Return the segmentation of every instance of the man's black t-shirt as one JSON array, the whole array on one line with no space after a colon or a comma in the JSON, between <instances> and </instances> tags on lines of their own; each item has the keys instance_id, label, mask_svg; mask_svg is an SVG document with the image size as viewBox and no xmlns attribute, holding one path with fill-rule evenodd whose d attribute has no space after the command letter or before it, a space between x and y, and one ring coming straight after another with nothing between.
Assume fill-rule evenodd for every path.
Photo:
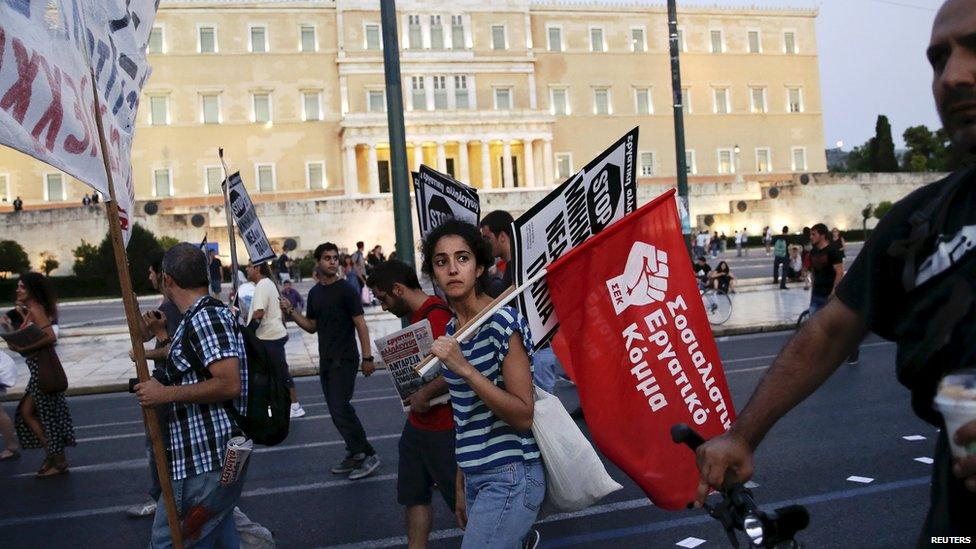
<instances>
[{"instance_id":1,"label":"man's black t-shirt","mask_svg":"<svg viewBox=\"0 0 976 549\"><path fill-rule=\"evenodd\" d=\"M212 281L217 281L222 280L222 274L221 269L222 265L219 259L214 257L209 264L209 271L210 277Z\"/></svg>"},{"instance_id":2,"label":"man's black t-shirt","mask_svg":"<svg viewBox=\"0 0 976 549\"><path fill-rule=\"evenodd\" d=\"M355 326L353 322L354 317L363 315L361 299L351 285L342 280L337 280L330 284L317 284L309 291L306 308L306 317L316 321L320 360L333 359L358 359L359 355L355 340Z\"/></svg>"},{"instance_id":3,"label":"man's black t-shirt","mask_svg":"<svg viewBox=\"0 0 976 549\"><path fill-rule=\"evenodd\" d=\"M696 277L703 281L707 279L708 275L711 271L711 267L706 263L697 263L692 264Z\"/></svg>"},{"instance_id":4,"label":"man's black t-shirt","mask_svg":"<svg viewBox=\"0 0 976 549\"><path fill-rule=\"evenodd\" d=\"M287 263L291 259L283 252L276 261L276 272L280 274L287 274L289 271Z\"/></svg>"},{"instance_id":5,"label":"man's black t-shirt","mask_svg":"<svg viewBox=\"0 0 976 549\"><path fill-rule=\"evenodd\" d=\"M174 335L182 319L182 314L174 303L169 299L164 297L158 308L166 317L166 324L167 334L171 337ZM165 364L166 358L159 360L154 360L154 368L162 368ZM154 348L158 349L164 346L157 341Z\"/></svg>"},{"instance_id":6,"label":"man's black t-shirt","mask_svg":"<svg viewBox=\"0 0 976 549\"><path fill-rule=\"evenodd\" d=\"M813 295L825 297L830 295L833 290L836 277L835 265L843 263L843 258L838 249L831 245L828 245L821 249L814 246L810 252L810 268L812 275L812 291Z\"/></svg>"}]
</instances>

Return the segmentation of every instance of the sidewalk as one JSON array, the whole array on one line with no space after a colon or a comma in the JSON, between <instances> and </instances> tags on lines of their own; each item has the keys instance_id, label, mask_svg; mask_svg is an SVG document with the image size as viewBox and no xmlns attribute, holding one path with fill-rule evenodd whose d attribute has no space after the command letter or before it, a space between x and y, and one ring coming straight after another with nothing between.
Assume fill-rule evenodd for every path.
<instances>
[{"instance_id":1,"label":"sidewalk","mask_svg":"<svg viewBox=\"0 0 976 549\"><path fill-rule=\"evenodd\" d=\"M136 377L134 364L127 358L130 346L128 333L121 327L63 329L57 349L69 381L68 394L82 394L127 391L129 378ZM727 323L712 329L716 337L792 329L800 313L809 305L809 292L799 287L783 291L770 284L752 285L732 295L733 315ZM285 348L292 376L318 375L318 343L316 334L309 334L289 322L289 340ZM374 307L365 314L371 339L400 330L400 320ZM9 390L5 400L20 399L29 376L23 357L9 352L21 368L17 385Z\"/></svg>"}]
</instances>

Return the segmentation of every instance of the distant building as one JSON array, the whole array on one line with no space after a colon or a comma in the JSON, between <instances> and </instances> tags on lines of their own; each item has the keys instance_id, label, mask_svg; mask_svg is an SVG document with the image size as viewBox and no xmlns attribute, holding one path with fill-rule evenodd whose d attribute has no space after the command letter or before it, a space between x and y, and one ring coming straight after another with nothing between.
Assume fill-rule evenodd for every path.
<instances>
[{"instance_id":1,"label":"distant building","mask_svg":"<svg viewBox=\"0 0 976 549\"><path fill-rule=\"evenodd\" d=\"M849 151L845 151L839 147L835 147L837 148L825 149L827 169L830 171L847 171L847 160L850 153Z\"/></svg>"},{"instance_id":2,"label":"distant building","mask_svg":"<svg viewBox=\"0 0 976 549\"><path fill-rule=\"evenodd\" d=\"M144 88L132 158L138 200L203 197L219 193L221 174L216 153L223 146L233 169L239 169L258 202L389 192L390 172L379 6L377 0L162 0L149 43L153 73ZM412 169L424 162L480 188L534 187L560 182L633 126L640 126L639 177L646 179L675 177L675 165L666 9L658 5L540 0L402 0L397 3L408 161ZM752 179L826 170L815 24L817 10L691 7L678 11L688 168L693 183L731 180L736 169ZM76 201L87 189L56 170L5 148L0 151L0 197L19 195L28 203Z\"/></svg>"}]
</instances>

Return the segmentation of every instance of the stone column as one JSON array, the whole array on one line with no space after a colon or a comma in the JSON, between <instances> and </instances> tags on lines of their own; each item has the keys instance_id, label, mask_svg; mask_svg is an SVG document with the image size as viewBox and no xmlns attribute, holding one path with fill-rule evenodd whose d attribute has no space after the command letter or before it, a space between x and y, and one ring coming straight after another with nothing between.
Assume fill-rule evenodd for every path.
<instances>
[{"instance_id":1,"label":"stone column","mask_svg":"<svg viewBox=\"0 0 976 549\"><path fill-rule=\"evenodd\" d=\"M463 140L458 142L459 165L458 176L457 178L465 184L471 185L468 152L468 142Z\"/></svg>"},{"instance_id":2,"label":"stone column","mask_svg":"<svg viewBox=\"0 0 976 549\"><path fill-rule=\"evenodd\" d=\"M553 157L552 144L552 139L545 139L543 142L543 161L544 185L548 186L554 183Z\"/></svg>"},{"instance_id":3,"label":"stone column","mask_svg":"<svg viewBox=\"0 0 976 549\"><path fill-rule=\"evenodd\" d=\"M375 143L370 143L368 147L367 164L368 182L369 194L379 194L379 184L377 164L377 153Z\"/></svg>"},{"instance_id":4,"label":"stone column","mask_svg":"<svg viewBox=\"0 0 976 549\"><path fill-rule=\"evenodd\" d=\"M445 143L442 141L438 141L436 145L436 156L437 170L443 173L446 173L446 156Z\"/></svg>"},{"instance_id":5,"label":"stone column","mask_svg":"<svg viewBox=\"0 0 976 549\"><path fill-rule=\"evenodd\" d=\"M532 139L523 139L523 162L525 166L524 170L525 174L525 187L535 187L537 184L535 173L535 160Z\"/></svg>"},{"instance_id":6,"label":"stone column","mask_svg":"<svg viewBox=\"0 0 976 549\"><path fill-rule=\"evenodd\" d=\"M492 181L491 177L492 171L490 162L489 143L489 139L485 138L481 140L482 187L487 189L492 187Z\"/></svg>"},{"instance_id":7,"label":"stone column","mask_svg":"<svg viewBox=\"0 0 976 549\"><path fill-rule=\"evenodd\" d=\"M414 171L419 172L421 164L423 163L423 151L422 142L418 140L414 145Z\"/></svg>"},{"instance_id":8,"label":"stone column","mask_svg":"<svg viewBox=\"0 0 976 549\"><path fill-rule=\"evenodd\" d=\"M512 188L514 184L513 164L512 163L510 141L506 138L503 142L503 161L502 165L503 171L503 188Z\"/></svg>"},{"instance_id":9,"label":"stone column","mask_svg":"<svg viewBox=\"0 0 976 549\"><path fill-rule=\"evenodd\" d=\"M344 191L346 196L358 194L358 179L356 159L356 152L355 145L346 145L344 148L344 181Z\"/></svg>"}]
</instances>

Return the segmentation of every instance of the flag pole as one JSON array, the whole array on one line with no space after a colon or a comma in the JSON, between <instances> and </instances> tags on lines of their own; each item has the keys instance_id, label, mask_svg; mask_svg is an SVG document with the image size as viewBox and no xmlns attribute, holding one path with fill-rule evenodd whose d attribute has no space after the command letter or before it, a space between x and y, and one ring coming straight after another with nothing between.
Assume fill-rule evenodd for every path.
<instances>
[{"instance_id":1,"label":"flag pole","mask_svg":"<svg viewBox=\"0 0 976 549\"><path fill-rule=\"evenodd\" d=\"M121 295L127 320L137 375L140 382L145 382L150 378L141 334L139 309L132 286L121 228L119 210L102 122L101 107L96 89L94 94L95 119L107 181L109 200L105 203L109 226L110 237L120 284ZM155 408L142 406L143 418L153 448L158 478L160 484L174 549L182 549L183 543L178 512L175 502L168 461ZM92 70L93 83L96 75Z\"/></svg>"},{"instance_id":2,"label":"flag pole","mask_svg":"<svg viewBox=\"0 0 976 549\"><path fill-rule=\"evenodd\" d=\"M228 167L224 159L223 149L221 146L218 150L218 155L221 163L224 179L223 177L222 187L229 238L229 244L231 259L231 273L233 293L236 296L238 289L238 275L239 267L236 246L236 239L229 195Z\"/></svg>"},{"instance_id":3,"label":"flag pole","mask_svg":"<svg viewBox=\"0 0 976 549\"><path fill-rule=\"evenodd\" d=\"M458 329L454 336L459 343L463 343L468 339L498 311L514 298L522 293L546 276L548 270L544 268L538 273L529 278L520 286L513 285L508 288L480 312ZM423 376L433 367L441 362L435 355L430 355L413 368L418 375Z\"/></svg>"}]
</instances>

